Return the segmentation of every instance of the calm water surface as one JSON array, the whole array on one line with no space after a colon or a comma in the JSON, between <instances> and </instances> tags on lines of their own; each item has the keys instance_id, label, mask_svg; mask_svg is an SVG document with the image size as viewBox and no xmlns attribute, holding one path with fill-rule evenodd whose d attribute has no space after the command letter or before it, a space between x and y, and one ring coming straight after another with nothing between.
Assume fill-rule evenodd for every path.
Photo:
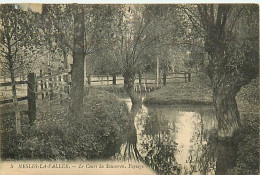
<instances>
[{"instance_id":1,"label":"calm water surface","mask_svg":"<svg viewBox=\"0 0 260 175\"><path fill-rule=\"evenodd\" d=\"M121 147L121 152L118 156L118 158L131 159L138 159L144 162L160 174L192 174L197 175L204 174L213 175L215 170L215 165L214 150L210 149L209 135L214 134L215 129L217 128L217 124L213 107L207 106L189 106L185 105L171 106L145 106L143 105L138 111L133 121L133 131L129 131L128 142ZM131 101L127 99L125 100L130 110L131 108Z\"/></svg>"}]
</instances>

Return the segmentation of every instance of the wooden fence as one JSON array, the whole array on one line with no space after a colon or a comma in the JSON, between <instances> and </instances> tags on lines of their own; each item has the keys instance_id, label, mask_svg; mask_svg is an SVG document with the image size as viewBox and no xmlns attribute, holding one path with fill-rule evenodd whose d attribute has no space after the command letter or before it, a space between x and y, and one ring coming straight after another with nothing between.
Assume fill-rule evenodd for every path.
<instances>
[{"instance_id":1,"label":"wooden fence","mask_svg":"<svg viewBox=\"0 0 260 175\"><path fill-rule=\"evenodd\" d=\"M37 77L35 73L29 73L26 81L16 81L16 85L26 85L27 93L28 94L22 94L25 96L19 97L18 96L18 101L22 101L27 100L28 104L28 116L30 120L34 121L36 116L36 101L38 100L42 100L47 98L50 100L54 100L56 99L61 101L65 98L67 98L69 93L70 93L70 75L68 70L61 71L63 72L50 73L43 75L41 70L39 77L38 75ZM13 100L9 95L9 99L4 99L0 101L0 104L5 104L13 102ZM5 82L0 84L2 88L3 86L7 87L12 85L11 82Z\"/></svg>"},{"instance_id":2,"label":"wooden fence","mask_svg":"<svg viewBox=\"0 0 260 175\"><path fill-rule=\"evenodd\" d=\"M124 78L123 76L119 76L101 75L90 75L92 76L88 76L87 79L88 85L98 86L101 85L123 85L124 83ZM168 75L164 77L160 77L159 84L164 82L165 80L165 83L174 79L181 79L185 81L183 82L191 82L191 73L187 72L180 72L178 73L172 73L166 74ZM135 84L149 85L150 84L156 84L156 78L157 77L153 76L145 77L147 76L141 77L136 76Z\"/></svg>"},{"instance_id":3,"label":"wooden fence","mask_svg":"<svg viewBox=\"0 0 260 175\"><path fill-rule=\"evenodd\" d=\"M27 93L22 96L18 97L18 101L22 101L27 100L28 104L28 113L29 119L35 120L36 114L36 105L37 100L41 100L46 99L53 101L54 100L58 100L61 102L66 98L67 98L70 93L70 83L71 79L70 74L68 69L63 71L54 73L48 73L43 75L42 71L40 71L40 75L38 76L34 73L29 73L26 81L16 81L16 85L26 85ZM88 76L88 85L96 86L101 85L124 85L124 78L121 76L95 75L91 75L93 76ZM135 84L135 91L143 91L148 92L152 90L152 88L156 87L157 83L155 77L149 76L151 77L147 77L136 77ZM160 77L160 84L166 85L166 82L170 82L172 80L176 79L180 79L185 80L182 82L191 82L191 73L182 72L180 73L171 73L166 76ZM4 99L0 101L0 104L4 104L13 102L13 100L9 95L9 99ZM11 82L3 82L5 83L0 83L0 87L9 87L12 85Z\"/></svg>"}]
</instances>

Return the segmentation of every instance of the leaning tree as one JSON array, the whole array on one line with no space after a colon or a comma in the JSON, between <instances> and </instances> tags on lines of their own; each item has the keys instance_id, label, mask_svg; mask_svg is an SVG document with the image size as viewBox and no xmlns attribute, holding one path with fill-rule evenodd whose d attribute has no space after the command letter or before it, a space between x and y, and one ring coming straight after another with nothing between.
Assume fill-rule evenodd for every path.
<instances>
[{"instance_id":1,"label":"leaning tree","mask_svg":"<svg viewBox=\"0 0 260 175\"><path fill-rule=\"evenodd\" d=\"M242 5L210 4L199 5L183 6L183 9L193 26L193 32L196 33L196 37L193 41L197 40L201 41L204 48L205 56L197 60L203 63L205 72L209 78L211 87L213 92L213 101L216 112L216 116L218 121L218 135L223 137L232 136L235 130L239 129L240 123L240 116L237 105L236 98L237 94L243 86L248 84L251 80L257 77L259 72L259 65L258 61L259 57L259 30L258 6L254 5Z\"/></svg>"}]
</instances>

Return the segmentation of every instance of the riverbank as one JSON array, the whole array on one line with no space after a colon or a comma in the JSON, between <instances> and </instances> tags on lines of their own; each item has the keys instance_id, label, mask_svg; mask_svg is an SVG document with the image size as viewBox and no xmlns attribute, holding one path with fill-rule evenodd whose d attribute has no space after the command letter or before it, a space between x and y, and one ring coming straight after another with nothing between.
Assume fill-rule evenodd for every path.
<instances>
[{"instance_id":1,"label":"riverbank","mask_svg":"<svg viewBox=\"0 0 260 175\"><path fill-rule=\"evenodd\" d=\"M205 85L194 82L188 82L186 83L182 83L168 84L167 86L163 87L160 89L151 93L144 99L143 103L149 105L173 105L179 104L200 105L213 105L211 88Z\"/></svg>"}]
</instances>

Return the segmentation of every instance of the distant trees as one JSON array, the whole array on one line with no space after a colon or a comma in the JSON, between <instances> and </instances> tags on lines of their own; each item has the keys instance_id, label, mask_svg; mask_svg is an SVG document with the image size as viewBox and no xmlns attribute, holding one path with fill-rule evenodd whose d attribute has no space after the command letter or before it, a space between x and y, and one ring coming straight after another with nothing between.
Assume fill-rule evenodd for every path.
<instances>
[{"instance_id":1,"label":"distant trees","mask_svg":"<svg viewBox=\"0 0 260 175\"><path fill-rule=\"evenodd\" d=\"M208 5L204 4L200 5L184 6L183 9L189 18L195 32L197 32L197 37L193 37L196 41L200 40L206 53L205 56L197 60L203 64L205 72L209 78L213 93L213 99L218 121L218 132L219 136L231 136L240 125L240 117L235 98L241 87L247 84L253 79L257 77L259 72L259 9L257 5L230 5L222 4L218 5L212 4Z\"/></svg>"},{"instance_id":2,"label":"distant trees","mask_svg":"<svg viewBox=\"0 0 260 175\"><path fill-rule=\"evenodd\" d=\"M18 104L15 79L18 73L23 72L27 70L31 67L34 60L32 56L39 51L36 46L37 46L37 38L35 34L37 33L38 29L36 25L36 22L40 14L36 14L31 11L26 12L16 7L12 4L4 4L0 6L1 20L1 51L0 55L1 67L2 71L7 71L10 75L12 86L12 93L16 119L16 130L17 134L22 134L21 129L21 116Z\"/></svg>"}]
</instances>

